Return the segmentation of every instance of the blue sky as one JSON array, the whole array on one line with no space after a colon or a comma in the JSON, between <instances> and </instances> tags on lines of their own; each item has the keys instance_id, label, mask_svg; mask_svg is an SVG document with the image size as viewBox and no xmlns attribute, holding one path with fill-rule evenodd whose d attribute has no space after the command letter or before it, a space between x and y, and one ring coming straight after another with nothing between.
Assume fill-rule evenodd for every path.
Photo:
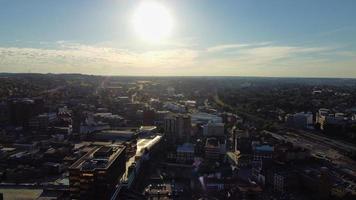
<instances>
[{"instance_id":1,"label":"blue sky","mask_svg":"<svg viewBox=\"0 0 356 200\"><path fill-rule=\"evenodd\" d=\"M212 0L157 0L169 10L174 20L174 27L171 36L158 44L147 43L139 39L132 29L132 15L142 1L128 0L63 0L59 1L37 0L0 0L0 72L80 73L114 75L208 75L322 77L356 77L356 0L226 0L222 1Z\"/></svg>"}]
</instances>

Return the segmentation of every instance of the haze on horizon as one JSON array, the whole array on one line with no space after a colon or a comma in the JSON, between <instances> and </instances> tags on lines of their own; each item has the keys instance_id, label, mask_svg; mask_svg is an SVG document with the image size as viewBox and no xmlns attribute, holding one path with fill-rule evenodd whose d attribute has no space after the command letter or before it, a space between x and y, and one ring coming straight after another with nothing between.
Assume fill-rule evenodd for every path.
<instances>
[{"instance_id":1,"label":"haze on horizon","mask_svg":"<svg viewBox=\"0 0 356 200\"><path fill-rule=\"evenodd\" d=\"M291 77L345 77L356 78L356 0L312 0L278 0L270 1L248 0L228 0L224 1L206 0L106 0L79 1L64 0L58 1L36 0L27 1L15 0L0 0L0 72L65 73L78 73L102 75L193 76L248 76Z\"/></svg>"}]
</instances>

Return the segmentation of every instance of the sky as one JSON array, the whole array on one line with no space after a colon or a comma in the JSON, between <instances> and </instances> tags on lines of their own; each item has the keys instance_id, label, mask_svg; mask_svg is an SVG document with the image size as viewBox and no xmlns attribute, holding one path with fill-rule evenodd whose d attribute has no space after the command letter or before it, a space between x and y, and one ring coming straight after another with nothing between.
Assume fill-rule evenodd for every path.
<instances>
[{"instance_id":1,"label":"sky","mask_svg":"<svg viewBox=\"0 0 356 200\"><path fill-rule=\"evenodd\" d=\"M144 0L62 0L58 1L44 0L0 0L0 72L63 73L79 73L99 75L162 76L257 76L280 77L333 77L356 78L356 0L190 0L147 0L157 2L169 12L173 22L173 27L169 36L157 42L144 41L134 30L133 16Z\"/></svg>"}]
</instances>

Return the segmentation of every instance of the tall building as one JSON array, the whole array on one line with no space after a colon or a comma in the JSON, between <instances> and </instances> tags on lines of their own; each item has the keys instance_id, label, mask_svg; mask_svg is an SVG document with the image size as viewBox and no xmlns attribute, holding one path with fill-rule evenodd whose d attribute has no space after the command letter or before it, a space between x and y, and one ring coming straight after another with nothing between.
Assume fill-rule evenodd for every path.
<instances>
[{"instance_id":1,"label":"tall building","mask_svg":"<svg viewBox=\"0 0 356 200\"><path fill-rule=\"evenodd\" d=\"M176 136L176 118L171 116L164 119L164 125L165 135L168 143L171 144L175 144L176 142L177 137Z\"/></svg>"},{"instance_id":2,"label":"tall building","mask_svg":"<svg viewBox=\"0 0 356 200\"><path fill-rule=\"evenodd\" d=\"M28 127L28 123L30 119L30 118L43 112L43 104L44 104L42 99L32 99L25 98L21 99L13 99L8 102L10 118L10 121L12 125L19 126Z\"/></svg>"},{"instance_id":3,"label":"tall building","mask_svg":"<svg viewBox=\"0 0 356 200\"><path fill-rule=\"evenodd\" d=\"M147 108L143 110L143 125L148 126L154 125L155 117L155 110L150 108Z\"/></svg>"},{"instance_id":4,"label":"tall building","mask_svg":"<svg viewBox=\"0 0 356 200\"><path fill-rule=\"evenodd\" d=\"M71 199L81 199L85 200L104 199L109 199L109 198L125 171L126 158L125 157L125 147L120 145L113 145L109 146L105 146L95 147L74 163L69 169L69 173L70 195Z\"/></svg>"},{"instance_id":5,"label":"tall building","mask_svg":"<svg viewBox=\"0 0 356 200\"><path fill-rule=\"evenodd\" d=\"M326 119L330 114L331 113L329 109L321 108L321 110L320 108L316 114L316 124L319 124L321 130L325 129L324 128L325 122L326 124Z\"/></svg>"},{"instance_id":6,"label":"tall building","mask_svg":"<svg viewBox=\"0 0 356 200\"><path fill-rule=\"evenodd\" d=\"M169 117L165 119L165 123L164 127L167 140L170 144L182 143L190 140L191 134L191 119L189 115L182 115L178 114L180 115L174 115Z\"/></svg>"},{"instance_id":7,"label":"tall building","mask_svg":"<svg viewBox=\"0 0 356 200\"><path fill-rule=\"evenodd\" d=\"M5 123L7 120L8 122L8 108L7 103L3 102L0 102L0 124Z\"/></svg>"},{"instance_id":8,"label":"tall building","mask_svg":"<svg viewBox=\"0 0 356 200\"><path fill-rule=\"evenodd\" d=\"M178 141L182 143L182 142L189 141L190 141L191 135L191 117L188 115L180 115L176 117L177 121L177 127L176 125L178 136Z\"/></svg>"}]
</instances>

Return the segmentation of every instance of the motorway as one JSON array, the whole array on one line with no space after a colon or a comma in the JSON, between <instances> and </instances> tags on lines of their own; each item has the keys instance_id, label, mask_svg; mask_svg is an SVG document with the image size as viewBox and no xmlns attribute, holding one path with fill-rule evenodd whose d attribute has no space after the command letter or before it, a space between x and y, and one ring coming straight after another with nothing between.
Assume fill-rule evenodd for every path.
<instances>
[{"instance_id":1,"label":"motorway","mask_svg":"<svg viewBox=\"0 0 356 200\"><path fill-rule=\"evenodd\" d=\"M334 148L341 151L346 152L356 152L356 147L352 144L342 141L334 140L321 135L319 133L315 133L302 130L295 130L292 132L297 132L298 134L316 141L322 142L329 145Z\"/></svg>"},{"instance_id":2,"label":"motorway","mask_svg":"<svg viewBox=\"0 0 356 200\"><path fill-rule=\"evenodd\" d=\"M318 137L314 139L310 138L309 135L304 135L308 133L297 133L287 132L283 134L279 134L266 131L264 132L270 134L274 137L278 139L293 143L294 145L309 149L312 155L331 162L336 165L340 168L347 168L352 173L349 173L356 177L356 162L347 156L343 155L339 150L335 148L333 143L323 141L325 138Z\"/></svg>"}]
</instances>

